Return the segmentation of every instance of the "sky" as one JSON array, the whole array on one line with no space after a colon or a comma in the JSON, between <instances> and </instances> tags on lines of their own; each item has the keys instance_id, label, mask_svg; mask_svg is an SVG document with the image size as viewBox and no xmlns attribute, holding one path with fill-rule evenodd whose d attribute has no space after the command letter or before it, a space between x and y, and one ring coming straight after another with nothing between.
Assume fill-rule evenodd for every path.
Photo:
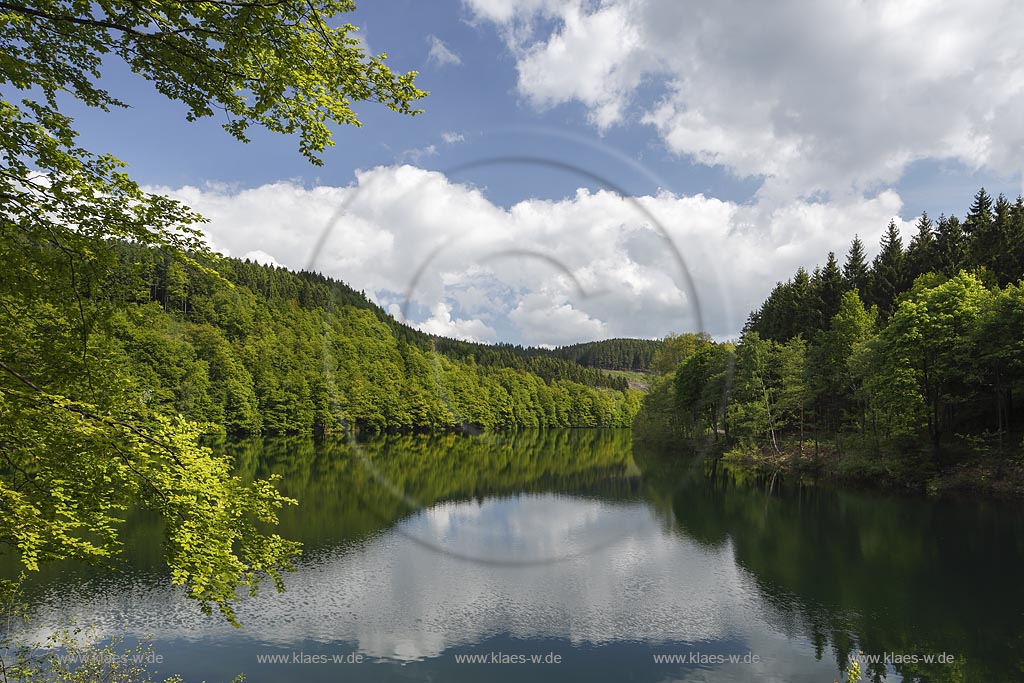
<instances>
[{"instance_id":1,"label":"sky","mask_svg":"<svg viewBox=\"0 0 1024 683\"><path fill-rule=\"evenodd\" d=\"M720 340L737 336L748 314L801 265L811 270L835 250L841 262L855 234L863 238L872 256L889 221L894 219L908 243L921 212L963 215L979 187L1014 198L1021 193L1024 161L1024 49L1017 28L1024 25L1024 3L1008 0L961 2L907 0L751 1L729 0L374 0L344 16L374 55L385 51L393 71L418 70L424 113L410 118L369 103L356 105L363 127L337 127L321 168L301 157L295 137L256 132L248 145L232 139L214 118L186 123L184 106L165 99L119 64L107 64L102 83L132 108L108 113L72 107L83 147L117 155L145 188L182 199L210 220L203 228L212 247L231 256L319 271L347 282L407 322L429 332L480 341L552 345L623 336L650 338L704 329Z\"/></svg>"}]
</instances>

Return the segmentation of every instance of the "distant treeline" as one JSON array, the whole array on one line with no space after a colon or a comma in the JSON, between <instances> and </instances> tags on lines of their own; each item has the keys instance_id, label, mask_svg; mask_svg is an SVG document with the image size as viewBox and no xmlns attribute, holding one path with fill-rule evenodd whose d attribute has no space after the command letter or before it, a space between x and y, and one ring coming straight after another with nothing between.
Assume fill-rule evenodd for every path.
<instances>
[{"instance_id":1,"label":"distant treeline","mask_svg":"<svg viewBox=\"0 0 1024 683\"><path fill-rule=\"evenodd\" d=\"M663 347L663 342L658 340L618 338L603 341L582 343L560 347L553 350L552 355L586 367L615 370L623 370L641 372L648 370L651 366L655 356Z\"/></svg>"},{"instance_id":2,"label":"distant treeline","mask_svg":"<svg viewBox=\"0 0 1024 683\"><path fill-rule=\"evenodd\" d=\"M151 409L220 425L230 434L303 434L351 427L366 430L428 430L470 425L481 429L546 426L629 426L641 400L622 378L559 357L549 350L475 344L429 335L399 323L355 289L324 276L231 259L194 264L141 245L115 243L118 264L85 297L87 307L102 304L115 312L104 333L112 362L123 365L126 382Z\"/></svg>"},{"instance_id":3,"label":"distant treeline","mask_svg":"<svg viewBox=\"0 0 1024 683\"><path fill-rule=\"evenodd\" d=\"M246 288L268 300L283 299L291 301L308 310L338 306L349 306L370 311L376 318L390 327L397 338L424 351L435 351L451 358L484 366L509 368L531 372L547 380L566 379L592 386L625 390L627 381L620 377L592 370L646 370L662 342L632 339L613 339L551 349L503 343L487 344L465 341L426 333L400 322L371 300L345 283L317 273L305 271L294 272L281 267L260 264L248 260L226 259L217 267L227 279ZM162 303L166 310L188 317L189 312L195 310L195 303L190 300L197 292L189 283L180 280L188 277L186 267L164 255L154 253L144 256L132 266L139 277L141 264L151 262L145 275L150 300ZM136 294L135 302L140 303L144 300Z\"/></svg>"},{"instance_id":4,"label":"distant treeline","mask_svg":"<svg viewBox=\"0 0 1024 683\"><path fill-rule=\"evenodd\" d=\"M742 453L770 456L837 457L840 468L920 484L939 474L981 464L997 476L1020 473L1021 429L1024 424L1024 258L1024 200L993 199L981 189L962 223L954 215L933 221L923 214L907 249L893 222L883 237L878 255L868 264L863 243L855 238L841 268L833 254L809 275L802 267L790 281L777 284L762 307L751 314L738 343L713 343L707 336L690 335L690 351L646 400L640 423L658 432L689 438L712 437Z\"/></svg>"}]
</instances>

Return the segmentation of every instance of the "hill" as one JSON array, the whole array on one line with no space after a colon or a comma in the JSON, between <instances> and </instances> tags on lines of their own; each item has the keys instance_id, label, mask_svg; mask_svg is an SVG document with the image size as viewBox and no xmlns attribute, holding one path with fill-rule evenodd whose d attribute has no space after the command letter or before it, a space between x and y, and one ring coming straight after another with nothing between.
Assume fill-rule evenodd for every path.
<instances>
[{"instance_id":1,"label":"hill","mask_svg":"<svg viewBox=\"0 0 1024 683\"><path fill-rule=\"evenodd\" d=\"M86 309L102 307L112 312L95 349L103 348L103 361L124 368L124 388L155 411L219 425L230 434L329 432L349 428L365 431L449 429L462 426L477 429L552 426L628 426L639 405L640 393L629 388L626 378L583 365L552 350L505 345L488 346L430 335L400 323L347 284L316 273L300 272L233 259L189 263L139 244L112 244L118 262L83 299Z\"/></svg>"}]
</instances>

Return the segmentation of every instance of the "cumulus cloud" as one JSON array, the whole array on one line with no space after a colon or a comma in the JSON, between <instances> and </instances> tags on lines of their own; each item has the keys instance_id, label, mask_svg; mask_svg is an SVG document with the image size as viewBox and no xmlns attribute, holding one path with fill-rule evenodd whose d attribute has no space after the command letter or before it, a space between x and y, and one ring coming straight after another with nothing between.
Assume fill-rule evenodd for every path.
<instances>
[{"instance_id":1,"label":"cumulus cloud","mask_svg":"<svg viewBox=\"0 0 1024 683\"><path fill-rule=\"evenodd\" d=\"M278 267L282 265L270 254L261 250L248 251L240 257L244 260L249 260L260 264Z\"/></svg>"},{"instance_id":2,"label":"cumulus cloud","mask_svg":"<svg viewBox=\"0 0 1024 683\"><path fill-rule=\"evenodd\" d=\"M528 293L510 313L509 317L524 333L524 340L527 344L553 346L575 343L587 339L600 339L606 336L607 325L602 321L594 318L568 301L565 292L557 292L553 296L546 291Z\"/></svg>"},{"instance_id":3,"label":"cumulus cloud","mask_svg":"<svg viewBox=\"0 0 1024 683\"><path fill-rule=\"evenodd\" d=\"M465 138L463 134L455 132L443 132L441 136L443 141L447 144L452 144L465 141Z\"/></svg>"},{"instance_id":4,"label":"cumulus cloud","mask_svg":"<svg viewBox=\"0 0 1024 683\"><path fill-rule=\"evenodd\" d=\"M429 35L428 40L430 47L427 60L441 66L456 65L460 65L462 61L458 54L452 51L441 39L433 35Z\"/></svg>"},{"instance_id":5,"label":"cumulus cloud","mask_svg":"<svg viewBox=\"0 0 1024 683\"><path fill-rule=\"evenodd\" d=\"M426 333L478 342L489 343L497 341L497 332L479 319L452 318L452 306L448 303L443 301L436 303L431 313L431 317L416 326Z\"/></svg>"},{"instance_id":6,"label":"cumulus cloud","mask_svg":"<svg viewBox=\"0 0 1024 683\"><path fill-rule=\"evenodd\" d=\"M669 149L696 162L724 167L740 176L765 178L760 197L781 202L817 194L869 194L898 180L911 162L924 159L950 159L1012 177L1024 170L1024 51L1017 28L1024 24L1024 4L1010 0L981 0L976 3L909 0L822 3L701 0L683 3L673 0L463 0L476 22L496 25L516 57L519 93L541 109L569 102L581 102L598 129L637 120L656 129ZM663 94L639 102L641 90Z\"/></svg>"},{"instance_id":7,"label":"cumulus cloud","mask_svg":"<svg viewBox=\"0 0 1024 683\"><path fill-rule=\"evenodd\" d=\"M776 281L789 278L798 266L823 262L828 250L844 253L856 232L873 248L889 220L900 213L901 199L892 191L828 202L797 200L773 207L663 192L641 197L622 197L610 192L581 190L561 200L527 199L507 208L493 204L474 186L453 182L440 173L403 164L356 172L356 181L347 187L303 187L286 181L243 190L221 187L150 188L186 202L211 220L204 226L213 247L230 255L260 257L293 268L311 268L341 279L397 312L408 302L411 322L430 332L476 340L555 344L618 336L652 337L702 328L721 338L737 334L748 312L759 304ZM682 271L673 249L687 267ZM909 235L911 219L902 226Z\"/></svg>"}]
</instances>

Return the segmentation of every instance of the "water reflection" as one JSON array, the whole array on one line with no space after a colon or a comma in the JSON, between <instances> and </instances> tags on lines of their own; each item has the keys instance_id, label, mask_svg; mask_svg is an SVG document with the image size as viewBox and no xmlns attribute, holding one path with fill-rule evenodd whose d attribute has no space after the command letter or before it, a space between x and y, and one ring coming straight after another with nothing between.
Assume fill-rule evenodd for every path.
<instances>
[{"instance_id":1,"label":"water reflection","mask_svg":"<svg viewBox=\"0 0 1024 683\"><path fill-rule=\"evenodd\" d=\"M74 606L52 598L37 609L40 623L52 623L63 614L95 624L106 634L153 635L159 643L173 643L180 651L189 642L255 651L288 651L313 645L334 647L334 651L355 650L371 658L406 662L440 657L453 650L471 650L477 643L508 638L556 649L569 659L580 648L632 642L635 648L622 663L650 669L650 648L671 652L682 642L688 651L698 642L702 652L747 652L756 641L761 658L778 660L769 653L791 649L764 618L765 610L748 575L736 566L729 543L714 550L666 530L651 508L641 503L611 504L554 494L534 494L475 502L444 503L402 521L398 527L318 556L288 578L288 593L264 596L246 603L238 612L245 629L239 633L216 618L202 617L172 589L138 581L117 587L81 585ZM428 539L432 544L475 556L487 556L493 549L502 557L513 549L543 557L565 544L599 549L556 563L523 567L484 564L463 560L410 541L410 537ZM814 666L809 647L805 646L804 667ZM255 669L250 680L262 680Z\"/></svg>"},{"instance_id":2,"label":"water reflection","mask_svg":"<svg viewBox=\"0 0 1024 683\"><path fill-rule=\"evenodd\" d=\"M874 679L938 680L1012 680L1021 669L1024 595L1016 571L1023 554L1019 511L1001 506L916 501L797 486L766 493L763 483L705 467L702 461L634 449L626 431L527 432L496 439L391 437L365 446L373 465L410 495L391 496L342 443L281 442L267 447L245 444L237 452L241 468L250 474L283 473L286 492L303 503L283 519L284 532L308 546L299 570L286 578L287 594L259 596L240 607L241 631L204 615L167 584L158 564L158 530L145 517L131 520L133 554L127 570L116 576L64 564L32 588L36 624L52 625L67 616L112 634L153 635L171 670L211 681L245 671L253 682L295 678L295 669L255 662L259 653L359 653L378 663L344 670L350 680L567 680L832 681L849 651L956 654L956 665L872 667ZM524 669L455 663L455 654L559 652L562 665ZM655 663L653 654L757 655L758 661L733 664ZM338 680L337 667L303 668L303 679Z\"/></svg>"},{"instance_id":3,"label":"water reflection","mask_svg":"<svg viewBox=\"0 0 1024 683\"><path fill-rule=\"evenodd\" d=\"M645 473L644 493L665 520L707 548L731 545L736 563L756 579L758 593L781 615L776 627L791 635L810 638L818 654L831 655L838 664L859 648L869 655L954 653L956 664L868 665L870 680L883 680L887 672L898 671L908 680L961 681L1015 680L1024 672L1024 582L1020 581L1024 544L1024 513L1014 501L937 500L836 489L827 486L777 483L769 495L770 483L683 459L642 452L637 454Z\"/></svg>"}]
</instances>

